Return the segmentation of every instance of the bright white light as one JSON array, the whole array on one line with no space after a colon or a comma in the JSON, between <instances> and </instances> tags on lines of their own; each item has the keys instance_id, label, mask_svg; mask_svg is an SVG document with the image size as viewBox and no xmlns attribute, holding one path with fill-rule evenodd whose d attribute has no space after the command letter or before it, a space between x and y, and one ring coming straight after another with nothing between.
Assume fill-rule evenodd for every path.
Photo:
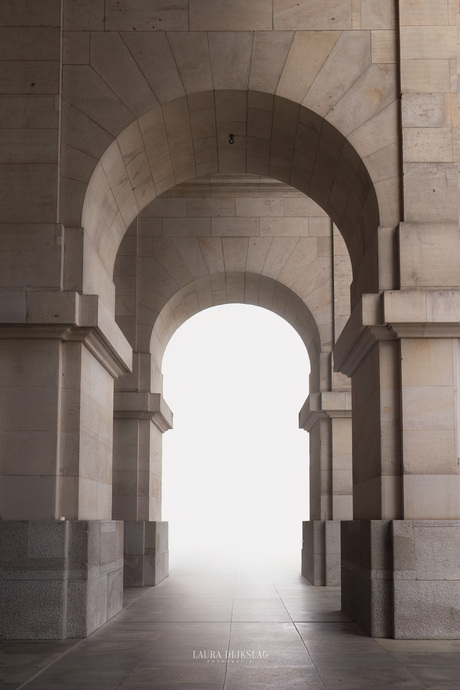
<instances>
[{"instance_id":1,"label":"bright white light","mask_svg":"<svg viewBox=\"0 0 460 690\"><path fill-rule=\"evenodd\" d=\"M224 305L202 311L183 324L176 332L167 347L163 361L164 395L174 414L174 429L164 436L163 465L163 519L170 522L170 552L172 561L229 553L237 549L253 555L262 552L269 556L286 558L300 567L301 521L309 519L308 452L308 434L298 428L298 413L308 394L309 359L304 345L297 333L287 322L269 310L245 305Z\"/></svg>"}]
</instances>

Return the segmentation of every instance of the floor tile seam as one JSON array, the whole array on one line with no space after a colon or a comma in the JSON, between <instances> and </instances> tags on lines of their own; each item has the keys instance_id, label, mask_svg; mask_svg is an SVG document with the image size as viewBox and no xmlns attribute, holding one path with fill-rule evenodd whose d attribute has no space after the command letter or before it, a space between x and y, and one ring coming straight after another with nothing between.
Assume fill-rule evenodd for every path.
<instances>
[{"instance_id":1,"label":"floor tile seam","mask_svg":"<svg viewBox=\"0 0 460 690\"><path fill-rule=\"evenodd\" d=\"M316 672L320 681L324 687L325 688L327 688L326 682L324 680L313 658L312 657L305 641L302 637L298 628L295 622L293 620L293 624L296 631L307 653Z\"/></svg>"},{"instance_id":2,"label":"floor tile seam","mask_svg":"<svg viewBox=\"0 0 460 690\"><path fill-rule=\"evenodd\" d=\"M422 688L431 688L432 683L427 681L428 684L411 672L409 668L399 661L399 670L403 670L410 676L412 681L416 683ZM336 671L343 670L350 672L354 669L356 670L364 668L366 671L370 669L377 670L381 670L385 668L385 665L381 666L369 666L365 664L361 665L357 665L350 666L339 666L333 667ZM327 665L325 667L321 665L317 666L313 658L312 660L314 665L322 681L326 684L327 680L323 680L322 671L326 672L332 668ZM393 657L389 653L388 656Z\"/></svg>"},{"instance_id":3,"label":"floor tile seam","mask_svg":"<svg viewBox=\"0 0 460 690\"><path fill-rule=\"evenodd\" d=\"M236 567L234 572L233 589L232 598L232 602L230 614L230 621L227 648L229 652L230 648L232 637L232 630L233 616L234 610L237 585L238 568ZM222 686L222 690L225 690L225 688L227 681L228 670L229 666L228 659L226 659L223 681Z\"/></svg>"},{"instance_id":4,"label":"floor tile seam","mask_svg":"<svg viewBox=\"0 0 460 690\"><path fill-rule=\"evenodd\" d=\"M21 690L25 687L30 683L47 671L58 662L62 660L66 655L80 646L87 638L83 638L61 654L55 659L39 670L38 672L26 680L26 681L16 688L16 690Z\"/></svg>"},{"instance_id":5,"label":"floor tile seam","mask_svg":"<svg viewBox=\"0 0 460 690\"><path fill-rule=\"evenodd\" d=\"M125 612L130 606L148 593L153 587L149 587L142 593L134 599L126 604L118 614L108 621L105 624L77 642L66 650L56 658L51 661L42 668L35 674L26 680L26 681L16 688L16 690L21 690L61 660L71 652L75 650L92 637L95 633L100 632L105 625L109 623L114 622L118 615Z\"/></svg>"},{"instance_id":6,"label":"floor tile seam","mask_svg":"<svg viewBox=\"0 0 460 690\"><path fill-rule=\"evenodd\" d=\"M317 667L312 658L307 646L298 629L296 624L290 614L282 597L274 580L272 579L273 584L283 605L290 620L293 626L296 631L301 643L305 650L317 674L320 681L325 688L327 687L321 676Z\"/></svg>"}]
</instances>

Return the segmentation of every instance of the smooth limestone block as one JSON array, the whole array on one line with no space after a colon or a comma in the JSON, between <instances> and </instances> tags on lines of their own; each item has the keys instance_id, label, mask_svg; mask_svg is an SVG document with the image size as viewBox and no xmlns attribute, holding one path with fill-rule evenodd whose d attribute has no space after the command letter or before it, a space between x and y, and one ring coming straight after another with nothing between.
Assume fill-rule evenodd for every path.
<instances>
[{"instance_id":1,"label":"smooth limestone block","mask_svg":"<svg viewBox=\"0 0 460 690\"><path fill-rule=\"evenodd\" d=\"M364 31L357 34L350 32L343 32L332 49L328 58L319 72L302 103L306 107L325 117L329 112L347 92L360 77L371 62L371 50L370 33Z\"/></svg>"},{"instance_id":2,"label":"smooth limestone block","mask_svg":"<svg viewBox=\"0 0 460 690\"><path fill-rule=\"evenodd\" d=\"M252 0L249 6L246 0L215 0L211 3L207 0L189 0L190 31L237 31L241 30L270 31L272 27L272 0Z\"/></svg>"},{"instance_id":3,"label":"smooth limestone block","mask_svg":"<svg viewBox=\"0 0 460 690\"><path fill-rule=\"evenodd\" d=\"M131 0L106 0L105 7L105 30L110 31L175 31L188 31L188 0L177 0L173 3L166 4L161 0L151 0L147 2L136 3L134 7Z\"/></svg>"},{"instance_id":4,"label":"smooth limestone block","mask_svg":"<svg viewBox=\"0 0 460 690\"><path fill-rule=\"evenodd\" d=\"M376 31L372 31L372 62L380 64L396 64L398 61L398 50L397 35L394 30L378 30Z\"/></svg>"},{"instance_id":5,"label":"smooth limestone block","mask_svg":"<svg viewBox=\"0 0 460 690\"><path fill-rule=\"evenodd\" d=\"M249 78L249 88L256 92L261 92L265 94L272 94L276 91L294 36L294 31L281 31L279 32L257 32L254 37Z\"/></svg>"},{"instance_id":6,"label":"smooth limestone block","mask_svg":"<svg viewBox=\"0 0 460 690\"><path fill-rule=\"evenodd\" d=\"M402 60L443 60L456 58L457 36L457 30L455 26L435 26L402 26L400 32L400 47Z\"/></svg>"},{"instance_id":7,"label":"smooth limestone block","mask_svg":"<svg viewBox=\"0 0 460 690\"><path fill-rule=\"evenodd\" d=\"M431 287L458 288L460 284L460 277L458 266L460 255L460 245L457 225L445 223L401 223L399 227L399 246L401 266L401 288L406 289L412 287Z\"/></svg>"},{"instance_id":8,"label":"smooth limestone block","mask_svg":"<svg viewBox=\"0 0 460 690\"><path fill-rule=\"evenodd\" d=\"M426 60L428 59L406 59L401 62L401 80L402 92L414 94L446 93L450 93L450 61L447 59Z\"/></svg>"},{"instance_id":9,"label":"smooth limestone block","mask_svg":"<svg viewBox=\"0 0 460 690\"><path fill-rule=\"evenodd\" d=\"M346 92L335 106L333 111L327 115L327 119L343 133L347 135L374 117L382 110L397 100L397 91L395 87L397 68L389 65L372 65ZM355 114L358 109L359 115Z\"/></svg>"},{"instance_id":10,"label":"smooth limestone block","mask_svg":"<svg viewBox=\"0 0 460 690\"><path fill-rule=\"evenodd\" d=\"M455 165L451 163L409 163L404 163L404 194L406 218L407 222L420 222L420 218L426 223L441 223L445 221L456 221L458 214L457 183Z\"/></svg>"},{"instance_id":11,"label":"smooth limestone block","mask_svg":"<svg viewBox=\"0 0 460 690\"><path fill-rule=\"evenodd\" d=\"M274 0L274 28L278 30L283 29L306 30L316 30L333 29L337 31L351 29L352 11L352 0L299 0L295 3L291 0Z\"/></svg>"},{"instance_id":12,"label":"smooth limestone block","mask_svg":"<svg viewBox=\"0 0 460 690\"><path fill-rule=\"evenodd\" d=\"M281 76L277 90L277 95L294 101L301 102L307 93L314 80L324 65L339 37L339 33L334 31L318 32L296 31ZM311 54L312 58L305 63L305 53Z\"/></svg>"}]
</instances>

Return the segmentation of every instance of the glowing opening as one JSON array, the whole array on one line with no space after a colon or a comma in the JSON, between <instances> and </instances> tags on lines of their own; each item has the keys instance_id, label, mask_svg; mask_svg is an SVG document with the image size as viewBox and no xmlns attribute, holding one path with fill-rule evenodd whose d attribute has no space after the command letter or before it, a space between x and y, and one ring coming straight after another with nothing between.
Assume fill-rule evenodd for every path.
<instances>
[{"instance_id":1,"label":"glowing opening","mask_svg":"<svg viewBox=\"0 0 460 690\"><path fill-rule=\"evenodd\" d=\"M170 553L172 565L204 558L214 561L238 552L239 556L286 559L300 571L301 523L309 518L309 485L308 434L298 428L298 414L308 394L309 358L304 344L292 326L271 311L247 305L225 305L205 310L186 321L176 332L169 343L163 360L164 396L174 413L174 429L164 436L163 457L163 518L170 524Z\"/></svg>"}]
</instances>

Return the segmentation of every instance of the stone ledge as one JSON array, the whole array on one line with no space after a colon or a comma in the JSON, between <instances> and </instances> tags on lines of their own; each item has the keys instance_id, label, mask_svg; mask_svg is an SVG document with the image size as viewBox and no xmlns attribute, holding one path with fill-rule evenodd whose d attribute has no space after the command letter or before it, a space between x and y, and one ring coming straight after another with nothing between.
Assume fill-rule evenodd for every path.
<instances>
[{"instance_id":1,"label":"stone ledge","mask_svg":"<svg viewBox=\"0 0 460 690\"><path fill-rule=\"evenodd\" d=\"M126 419L150 419L157 427L163 433L173 428L173 413L165 401L162 395L158 393L151 393L147 391L133 392L116 390L114 400L114 417Z\"/></svg>"},{"instance_id":2,"label":"stone ledge","mask_svg":"<svg viewBox=\"0 0 460 690\"><path fill-rule=\"evenodd\" d=\"M335 369L351 377L377 343L384 340L396 340L402 338L460 338L460 290L424 289L412 290L386 291L380 294L365 294L355 307L334 348Z\"/></svg>"},{"instance_id":3,"label":"stone ledge","mask_svg":"<svg viewBox=\"0 0 460 690\"><path fill-rule=\"evenodd\" d=\"M303 429L310 432L315 425L320 419L331 418L351 418L352 411L351 390L349 391L327 391L310 394L299 413L299 428Z\"/></svg>"},{"instance_id":4,"label":"stone ledge","mask_svg":"<svg viewBox=\"0 0 460 690\"><path fill-rule=\"evenodd\" d=\"M0 305L4 302L17 304L17 309L13 314L10 309L8 322L0 323L0 339L47 338L56 338L65 341L81 341L114 377L132 371L132 349L127 340L104 304L97 295L82 295L76 292L21 290L23 291L0 291Z\"/></svg>"}]
</instances>

